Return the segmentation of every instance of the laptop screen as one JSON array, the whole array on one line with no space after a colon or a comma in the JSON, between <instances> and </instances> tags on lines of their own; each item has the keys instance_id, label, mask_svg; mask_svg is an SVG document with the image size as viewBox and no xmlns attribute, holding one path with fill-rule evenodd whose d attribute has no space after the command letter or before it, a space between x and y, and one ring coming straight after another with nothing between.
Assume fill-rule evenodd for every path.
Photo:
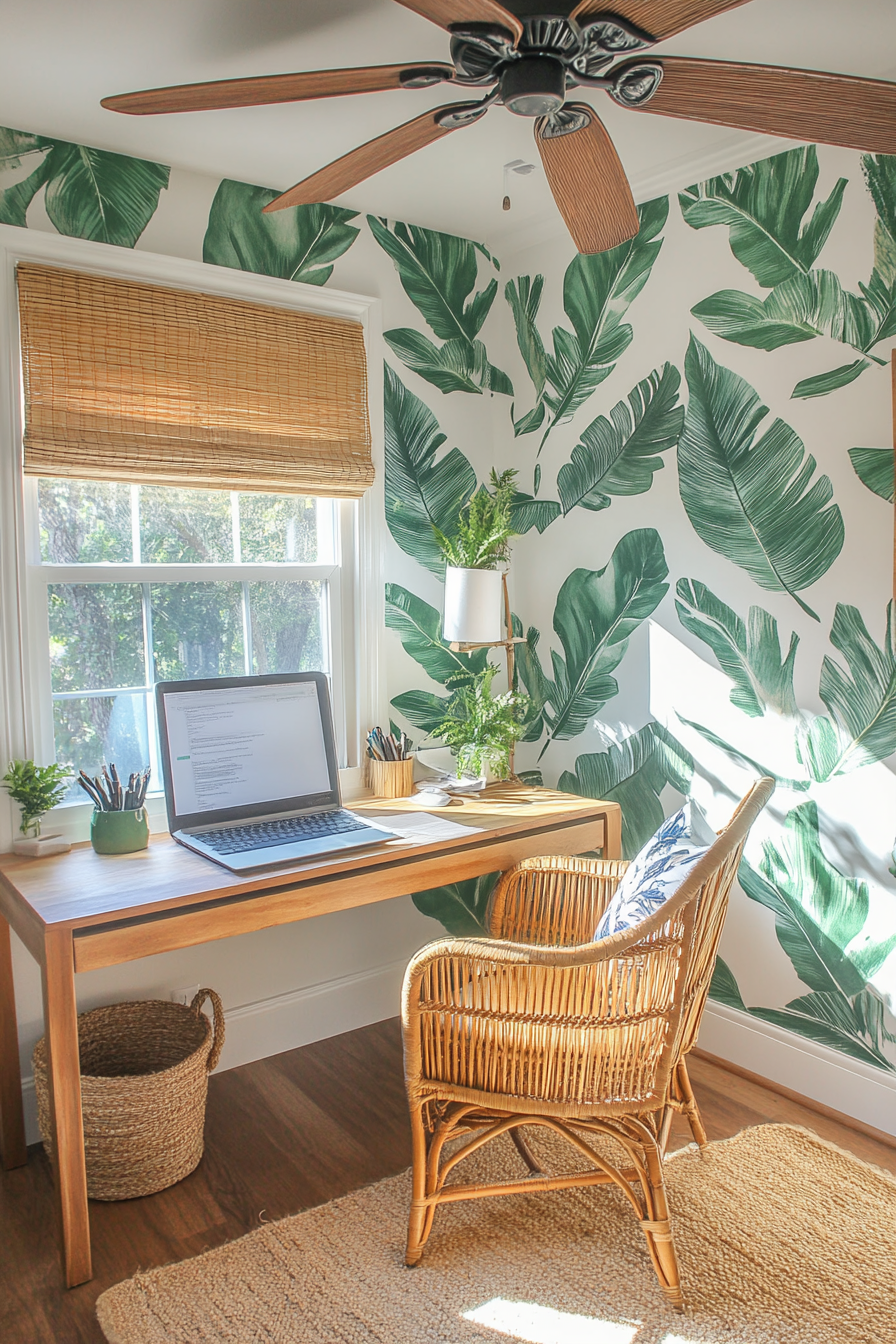
<instances>
[{"instance_id":1,"label":"laptop screen","mask_svg":"<svg viewBox=\"0 0 896 1344\"><path fill-rule=\"evenodd\" d=\"M335 750L326 676L320 672L271 676L158 683L156 691L170 830L324 806L339 802Z\"/></svg>"}]
</instances>

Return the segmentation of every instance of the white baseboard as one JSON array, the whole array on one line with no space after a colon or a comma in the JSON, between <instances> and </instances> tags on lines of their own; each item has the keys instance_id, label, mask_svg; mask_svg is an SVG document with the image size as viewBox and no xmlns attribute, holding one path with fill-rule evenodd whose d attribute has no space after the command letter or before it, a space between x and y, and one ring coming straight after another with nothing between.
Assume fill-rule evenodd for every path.
<instances>
[{"instance_id":1,"label":"white baseboard","mask_svg":"<svg viewBox=\"0 0 896 1344\"><path fill-rule=\"evenodd\" d=\"M398 961L334 979L259 1001L225 1009L226 1023L225 1044L217 1071L223 1071L396 1016L399 1011L401 984L408 957ZM22 1079L27 1143L33 1143L40 1139L33 1076Z\"/></svg>"},{"instance_id":2,"label":"white baseboard","mask_svg":"<svg viewBox=\"0 0 896 1344\"><path fill-rule=\"evenodd\" d=\"M896 1074L889 1074L711 1000L704 1013L699 1039L700 1048L895 1136L896 1134ZM398 961L226 1010L226 1041L218 1071L229 1069L371 1024L397 1014L406 957ZM28 1143L39 1140L33 1078L22 1080Z\"/></svg>"},{"instance_id":3,"label":"white baseboard","mask_svg":"<svg viewBox=\"0 0 896 1344\"><path fill-rule=\"evenodd\" d=\"M709 1000L704 1013L697 1044L701 1049L892 1135L896 1135L896 1073L888 1073L720 1003Z\"/></svg>"}]
</instances>

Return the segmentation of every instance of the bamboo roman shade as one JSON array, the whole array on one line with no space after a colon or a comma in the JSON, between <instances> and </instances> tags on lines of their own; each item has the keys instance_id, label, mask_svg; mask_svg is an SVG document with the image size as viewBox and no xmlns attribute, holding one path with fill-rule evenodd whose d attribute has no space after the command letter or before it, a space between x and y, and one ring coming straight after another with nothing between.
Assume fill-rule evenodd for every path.
<instances>
[{"instance_id":1,"label":"bamboo roman shade","mask_svg":"<svg viewBox=\"0 0 896 1344\"><path fill-rule=\"evenodd\" d=\"M360 497L373 481L363 331L357 322L121 279L22 263L17 267L25 400L24 470L31 475L138 482L199 488Z\"/></svg>"}]
</instances>

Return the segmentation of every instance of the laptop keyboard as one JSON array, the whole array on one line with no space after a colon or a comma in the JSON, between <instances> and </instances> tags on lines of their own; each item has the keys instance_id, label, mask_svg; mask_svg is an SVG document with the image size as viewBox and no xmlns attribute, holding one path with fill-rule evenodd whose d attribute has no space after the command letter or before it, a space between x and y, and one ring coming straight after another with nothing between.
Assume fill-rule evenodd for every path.
<instances>
[{"instance_id":1,"label":"laptop keyboard","mask_svg":"<svg viewBox=\"0 0 896 1344\"><path fill-rule=\"evenodd\" d=\"M295 817L223 828L200 833L195 837L219 854L230 854L301 841L318 839L368 828L366 824L345 811L336 811L316 815Z\"/></svg>"}]
</instances>

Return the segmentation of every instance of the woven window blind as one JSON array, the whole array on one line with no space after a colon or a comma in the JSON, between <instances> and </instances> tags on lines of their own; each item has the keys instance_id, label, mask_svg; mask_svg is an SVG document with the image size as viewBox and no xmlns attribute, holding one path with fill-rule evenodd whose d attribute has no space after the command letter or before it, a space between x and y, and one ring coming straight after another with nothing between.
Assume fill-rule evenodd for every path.
<instances>
[{"instance_id":1,"label":"woven window blind","mask_svg":"<svg viewBox=\"0 0 896 1344\"><path fill-rule=\"evenodd\" d=\"M17 267L25 398L24 470L33 475L138 482L199 488L358 497L373 483L363 331L358 323L199 293L25 263Z\"/></svg>"}]
</instances>

